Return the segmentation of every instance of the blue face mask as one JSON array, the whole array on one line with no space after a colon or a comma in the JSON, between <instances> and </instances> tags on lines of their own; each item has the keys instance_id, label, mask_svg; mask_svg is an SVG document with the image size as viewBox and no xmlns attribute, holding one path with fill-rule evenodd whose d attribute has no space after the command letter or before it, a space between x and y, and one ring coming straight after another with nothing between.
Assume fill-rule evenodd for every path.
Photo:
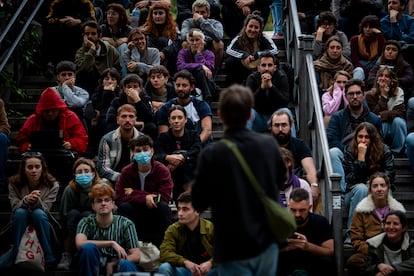
<instances>
[{"instance_id":1,"label":"blue face mask","mask_svg":"<svg viewBox=\"0 0 414 276\"><path fill-rule=\"evenodd\" d=\"M92 173L86 173L82 174L76 174L75 176L75 180L78 185L82 187L86 186L93 180L93 176Z\"/></svg>"},{"instance_id":2,"label":"blue face mask","mask_svg":"<svg viewBox=\"0 0 414 276\"><path fill-rule=\"evenodd\" d=\"M146 151L144 152L140 152L135 154L134 156L134 160L140 165L145 165L149 164L151 160L151 156L150 151Z\"/></svg>"}]
</instances>

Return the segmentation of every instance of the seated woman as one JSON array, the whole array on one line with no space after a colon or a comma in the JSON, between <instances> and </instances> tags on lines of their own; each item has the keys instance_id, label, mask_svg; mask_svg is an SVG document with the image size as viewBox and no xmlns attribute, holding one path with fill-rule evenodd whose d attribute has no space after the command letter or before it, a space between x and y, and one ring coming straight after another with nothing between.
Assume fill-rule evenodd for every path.
<instances>
[{"instance_id":1,"label":"seated woman","mask_svg":"<svg viewBox=\"0 0 414 276\"><path fill-rule=\"evenodd\" d=\"M414 244L408 232L408 227L407 218L404 212L398 211L390 211L385 217L384 232L367 240L369 246L368 251L367 264L367 268L364 275L411 275L414 270ZM390 259L389 256L393 256Z\"/></svg>"},{"instance_id":2,"label":"seated woman","mask_svg":"<svg viewBox=\"0 0 414 276\"><path fill-rule=\"evenodd\" d=\"M53 204L56 200L59 189L59 184L55 178L49 173L45 160L41 153L37 152L26 152L22 154L22 160L17 174L9 178L9 196L12 213L11 223L7 226L11 226L12 232L12 239L14 246L13 258L16 257L21 238L28 225L32 225L36 230L44 255L46 266L51 265L55 262L55 257L52 250L52 234L53 228L51 227L52 223L59 225L50 212Z\"/></svg>"},{"instance_id":3,"label":"seated woman","mask_svg":"<svg viewBox=\"0 0 414 276\"><path fill-rule=\"evenodd\" d=\"M293 155L291 151L283 147L280 147L282 157L286 165L288 175L287 180L283 186L283 190L279 190L279 202L286 208L290 195L291 191L296 188L302 188L309 193L309 205L313 206L313 199L311 187L307 181L295 175L294 170L295 165ZM314 211L312 206L311 211Z\"/></svg>"},{"instance_id":4,"label":"seated woman","mask_svg":"<svg viewBox=\"0 0 414 276\"><path fill-rule=\"evenodd\" d=\"M381 31L381 27L380 22L377 16L373 15L366 15L362 20L360 24L360 34L354 36L350 39L351 53L351 60L354 66L354 78L357 78L363 80L369 75L369 71L374 67L382 53L385 43L385 39Z\"/></svg>"},{"instance_id":5,"label":"seated woman","mask_svg":"<svg viewBox=\"0 0 414 276\"><path fill-rule=\"evenodd\" d=\"M399 85L405 92L407 101L410 96L410 92L414 85L414 75L412 66L406 61L404 59L402 54L401 45L398 41L392 40L388 40L385 44L384 49L380 58L377 64L371 69L367 78L365 82L367 88L371 88L374 86L377 74L380 67L387 66L391 68L396 74L398 79Z\"/></svg>"},{"instance_id":6,"label":"seated woman","mask_svg":"<svg viewBox=\"0 0 414 276\"><path fill-rule=\"evenodd\" d=\"M263 18L255 13L253 13L248 15L244 21L243 27L238 35L232 39L226 50L227 57L225 59L225 70L227 74L226 81L226 86L236 83L242 84L253 71L257 70L257 66L260 61L259 58L261 52L268 50L276 57L279 52L273 40L264 35L263 36L264 23Z\"/></svg>"},{"instance_id":7,"label":"seated woman","mask_svg":"<svg viewBox=\"0 0 414 276\"><path fill-rule=\"evenodd\" d=\"M107 123L107 132L108 132L117 128L117 111L120 106L127 103L133 105L136 109L137 115L136 128L146 134L147 134L153 138L157 137L157 128L154 122L154 116L150 97L144 92L142 79L136 74L127 74L125 78L121 81L121 93L119 97L114 98L108 110L106 119Z\"/></svg>"},{"instance_id":8,"label":"seated woman","mask_svg":"<svg viewBox=\"0 0 414 276\"><path fill-rule=\"evenodd\" d=\"M324 114L324 121L325 127L327 127L332 114L337 111L344 108L348 106L348 101L345 94L345 85L348 80L351 79L351 75L347 72L343 70L339 70L334 76L333 83L326 91L322 96L322 107Z\"/></svg>"},{"instance_id":9,"label":"seated woman","mask_svg":"<svg viewBox=\"0 0 414 276\"><path fill-rule=\"evenodd\" d=\"M185 125L187 121L187 114L183 106L177 105L173 105L168 112L168 119L170 126L169 131L160 134L155 143L155 160L164 163L170 170L174 184L173 193L173 199L176 200L178 196L183 192L191 189L191 182L195 168L197 157L201 149L201 142L198 134L194 131L190 131L185 128Z\"/></svg>"},{"instance_id":10,"label":"seated woman","mask_svg":"<svg viewBox=\"0 0 414 276\"><path fill-rule=\"evenodd\" d=\"M102 33L102 40L106 43L111 45L118 50L120 58L127 49L128 35L132 28L128 24L128 19L125 8L120 4L112 3L107 6L106 13L106 18L105 23L101 25ZM127 74L126 65L121 58L120 62L122 69L121 76L123 77Z\"/></svg>"},{"instance_id":11,"label":"seated woman","mask_svg":"<svg viewBox=\"0 0 414 276\"><path fill-rule=\"evenodd\" d=\"M112 67L104 70L102 74L95 92L91 95L91 100L84 112L86 122L88 131L88 151L92 158L97 154L97 148L102 137L106 132L107 123L106 122L106 118L107 112L113 99L119 96L120 92L120 75L117 69Z\"/></svg>"},{"instance_id":12,"label":"seated woman","mask_svg":"<svg viewBox=\"0 0 414 276\"><path fill-rule=\"evenodd\" d=\"M349 145L344 148L344 158L343 165L345 176L346 186L346 190L344 194L344 205L349 208L347 226L346 243L350 242L349 232L354 214L357 204L367 196L368 189L366 184L372 174L379 171L384 173L389 178L390 186L392 188L395 176L394 158L391 151L387 145L382 142L382 139L375 126L367 122L363 122L358 125L355 130L354 135Z\"/></svg>"},{"instance_id":13,"label":"seated woman","mask_svg":"<svg viewBox=\"0 0 414 276\"><path fill-rule=\"evenodd\" d=\"M63 224L63 251L61 259L56 268L68 271L72 262L73 253L76 252L75 247L75 237L77 225L81 219L94 213L92 209L92 203L87 193L91 192L93 185L98 184L104 184L111 185L111 183L105 179L100 178L96 170L96 166L93 160L81 157L75 161L73 168L73 175L74 177L65 188L62 195L60 205L60 217Z\"/></svg>"},{"instance_id":14,"label":"seated woman","mask_svg":"<svg viewBox=\"0 0 414 276\"><path fill-rule=\"evenodd\" d=\"M382 232L385 219L388 213L396 210L405 212L405 209L402 204L392 197L390 192L391 186L390 180L386 174L382 172L376 172L370 176L368 183L368 196L361 200L361 201L356 207L350 231L350 236L355 253L349 257L347 264L348 268L356 275L364 270L365 266L365 262L368 250L367 238L368 239Z\"/></svg>"},{"instance_id":15,"label":"seated woman","mask_svg":"<svg viewBox=\"0 0 414 276\"><path fill-rule=\"evenodd\" d=\"M176 97L175 89L173 83L169 81L170 77L169 73L166 67L162 65L152 67L149 71L148 76L148 80L145 86L145 90L148 95L151 99L154 112L155 113L161 108L164 103L173 98Z\"/></svg>"},{"instance_id":16,"label":"seated woman","mask_svg":"<svg viewBox=\"0 0 414 276\"><path fill-rule=\"evenodd\" d=\"M327 43L328 39L334 36L338 37L341 42L343 49L342 51L344 56L349 59L351 55L351 50L347 36L342 31L338 30L338 21L335 15L330 11L322 11L319 15L317 23L317 30L313 44L313 56L314 60L321 58L326 51Z\"/></svg>"},{"instance_id":17,"label":"seated woman","mask_svg":"<svg viewBox=\"0 0 414 276\"><path fill-rule=\"evenodd\" d=\"M149 14L144 25L139 27L148 38L148 46L157 48L160 52L160 63L166 67L172 76L177 70L176 66L178 53L181 48L181 42L178 34L179 32L176 22L168 4L162 1L153 2L149 10Z\"/></svg>"},{"instance_id":18,"label":"seated woman","mask_svg":"<svg viewBox=\"0 0 414 276\"><path fill-rule=\"evenodd\" d=\"M205 36L201 30L197 29L192 29L187 35L187 41L189 45L189 48L184 48L179 51L177 61L177 70L180 71L186 69L191 72L196 80L196 86L201 90L203 99L209 103L215 93L215 86L213 77L215 57L213 52L205 48Z\"/></svg>"},{"instance_id":19,"label":"seated woman","mask_svg":"<svg viewBox=\"0 0 414 276\"><path fill-rule=\"evenodd\" d=\"M366 100L371 111L379 116L382 122L382 129L384 141L389 145L393 153L397 155L403 152L407 135L407 125L405 120L406 110L404 102L404 92L398 85L398 81L394 72L389 67L383 67L378 70L376 82L374 86L366 95Z\"/></svg>"},{"instance_id":20,"label":"seated woman","mask_svg":"<svg viewBox=\"0 0 414 276\"><path fill-rule=\"evenodd\" d=\"M327 40L326 44L326 48L325 52L322 57L314 61L314 65L316 73L317 80L319 84L319 88L323 91L327 89L332 85L334 77L337 71L342 70L347 71L351 76L353 73L353 65L349 60L344 57L343 52L343 46L342 42L340 38L336 36L332 36Z\"/></svg>"}]
</instances>

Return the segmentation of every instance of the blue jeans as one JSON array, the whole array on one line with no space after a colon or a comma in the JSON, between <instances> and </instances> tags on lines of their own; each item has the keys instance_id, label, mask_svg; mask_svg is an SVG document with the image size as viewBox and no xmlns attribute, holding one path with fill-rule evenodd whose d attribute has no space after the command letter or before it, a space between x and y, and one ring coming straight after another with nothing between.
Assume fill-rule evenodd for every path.
<instances>
[{"instance_id":1,"label":"blue jeans","mask_svg":"<svg viewBox=\"0 0 414 276\"><path fill-rule=\"evenodd\" d=\"M408 135L406 139L406 151L409 161L410 164L413 171L414 171L414 132L413 132L409 134Z\"/></svg>"},{"instance_id":2,"label":"blue jeans","mask_svg":"<svg viewBox=\"0 0 414 276\"><path fill-rule=\"evenodd\" d=\"M192 272L190 270L183 266L181 267L175 267L170 264L171 263L165 262L161 264L158 270L158 273L168 276L192 276ZM212 268L207 275L208 276L214 276L218 275L217 270L214 268Z\"/></svg>"},{"instance_id":3,"label":"blue jeans","mask_svg":"<svg viewBox=\"0 0 414 276\"><path fill-rule=\"evenodd\" d=\"M390 141L391 143L390 147L393 153L399 153L403 151L405 146L405 143L407 135L407 126L406 122L403 118L399 117L395 117L391 123L386 122L382 122L382 131L384 136L384 140L386 141Z\"/></svg>"},{"instance_id":4,"label":"blue jeans","mask_svg":"<svg viewBox=\"0 0 414 276\"><path fill-rule=\"evenodd\" d=\"M119 59L121 67L121 78L125 77L128 72L127 69L127 64L125 64L125 62L123 58L123 53L127 51L125 50L128 50L128 46L127 43L123 43L117 47L117 50L119 54Z\"/></svg>"},{"instance_id":5,"label":"blue jeans","mask_svg":"<svg viewBox=\"0 0 414 276\"><path fill-rule=\"evenodd\" d=\"M271 5L270 6L271 11L272 15L274 28L274 32L275 34L279 33L283 33L283 27L282 23L283 17L283 9L282 4L283 6L283 0L273 0Z\"/></svg>"},{"instance_id":6,"label":"blue jeans","mask_svg":"<svg viewBox=\"0 0 414 276\"><path fill-rule=\"evenodd\" d=\"M353 71L353 78L363 80L365 80L365 75L364 71L362 67L355 67Z\"/></svg>"},{"instance_id":7,"label":"blue jeans","mask_svg":"<svg viewBox=\"0 0 414 276\"><path fill-rule=\"evenodd\" d=\"M94 244L90 243L87 243L83 245L78 253L79 261L79 275L88 276L93 276L100 275L99 273L102 265L106 265L106 263L101 265L101 257L103 257L98 247ZM119 262L117 272L137 272L138 270L135 264L128 260L123 260Z\"/></svg>"},{"instance_id":8,"label":"blue jeans","mask_svg":"<svg viewBox=\"0 0 414 276\"><path fill-rule=\"evenodd\" d=\"M351 190L344 194L343 195L345 208L349 208L347 226L347 231L349 231L352 223L352 220L357 204L368 195L368 188L366 184L357 184L353 186Z\"/></svg>"},{"instance_id":9,"label":"blue jeans","mask_svg":"<svg viewBox=\"0 0 414 276\"><path fill-rule=\"evenodd\" d=\"M272 276L276 275L279 255L279 248L277 244L273 242L270 246L257 256L255 257L243 260L232 261L221 263L217 266L218 275L223 276L241 275L246 276L254 275L261 276Z\"/></svg>"},{"instance_id":10,"label":"blue jeans","mask_svg":"<svg viewBox=\"0 0 414 276\"><path fill-rule=\"evenodd\" d=\"M334 147L329 149L329 150L331 161L333 172L341 175L340 185L342 193L345 193L346 189L345 179L345 175L344 170L342 164L344 159L344 155L342 151L338 148Z\"/></svg>"},{"instance_id":11,"label":"blue jeans","mask_svg":"<svg viewBox=\"0 0 414 276\"><path fill-rule=\"evenodd\" d=\"M30 211L27 209L21 208L17 208L14 212L12 216L12 220L13 224L12 226L14 245L14 258L17 254L18 248L22 237L28 225L32 225L35 229L44 253L46 263L52 263L56 260L51 247L51 232L48 215L44 210L38 208Z\"/></svg>"},{"instance_id":12,"label":"blue jeans","mask_svg":"<svg viewBox=\"0 0 414 276\"><path fill-rule=\"evenodd\" d=\"M6 168L8 156L8 138L6 134L1 132L0 133L0 188L7 188Z\"/></svg>"}]
</instances>

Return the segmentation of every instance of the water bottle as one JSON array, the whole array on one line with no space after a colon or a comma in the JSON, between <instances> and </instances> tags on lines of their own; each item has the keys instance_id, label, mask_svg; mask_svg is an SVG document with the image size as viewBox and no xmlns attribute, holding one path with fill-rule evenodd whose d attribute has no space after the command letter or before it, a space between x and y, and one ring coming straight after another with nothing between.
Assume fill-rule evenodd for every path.
<instances>
[{"instance_id":1,"label":"water bottle","mask_svg":"<svg viewBox=\"0 0 414 276\"><path fill-rule=\"evenodd\" d=\"M131 22L130 26L134 28L139 26L140 14L140 9L137 7L135 7L132 12L131 15Z\"/></svg>"}]
</instances>

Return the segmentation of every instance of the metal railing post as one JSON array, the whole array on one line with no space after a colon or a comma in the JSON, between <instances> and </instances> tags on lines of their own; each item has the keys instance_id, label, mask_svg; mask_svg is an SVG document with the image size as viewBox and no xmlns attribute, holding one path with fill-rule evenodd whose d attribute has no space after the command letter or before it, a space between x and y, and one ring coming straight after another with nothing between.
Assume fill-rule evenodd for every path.
<instances>
[{"instance_id":1,"label":"metal railing post","mask_svg":"<svg viewBox=\"0 0 414 276\"><path fill-rule=\"evenodd\" d=\"M342 220L341 192L340 184L341 174L334 173L330 175L332 186L331 193L332 191L332 222L334 234L334 240L335 256L337 267L337 276L343 276L344 274L343 253Z\"/></svg>"}]
</instances>

